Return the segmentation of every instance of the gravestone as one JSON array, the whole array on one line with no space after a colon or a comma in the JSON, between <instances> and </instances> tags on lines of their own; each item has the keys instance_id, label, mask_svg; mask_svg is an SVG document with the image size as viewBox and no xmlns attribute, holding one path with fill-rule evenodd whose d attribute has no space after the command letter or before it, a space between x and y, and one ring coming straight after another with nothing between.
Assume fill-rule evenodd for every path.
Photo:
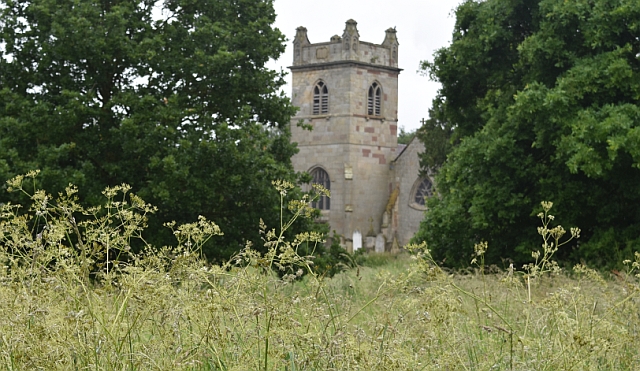
<instances>
[{"instance_id":1,"label":"gravestone","mask_svg":"<svg viewBox=\"0 0 640 371\"><path fill-rule=\"evenodd\" d=\"M385 252L385 239L382 233L379 233L376 238L375 243L375 252L377 253L381 253Z\"/></svg>"},{"instance_id":2,"label":"gravestone","mask_svg":"<svg viewBox=\"0 0 640 371\"><path fill-rule=\"evenodd\" d=\"M375 243L376 237L374 236L367 236L365 240L365 247L367 250L367 252L369 252L373 251L375 247Z\"/></svg>"},{"instance_id":3,"label":"gravestone","mask_svg":"<svg viewBox=\"0 0 640 371\"><path fill-rule=\"evenodd\" d=\"M353 236L352 240L353 246L353 252L355 253L358 249L362 248L362 236L360 232L356 230L357 231L354 231L352 236Z\"/></svg>"}]
</instances>

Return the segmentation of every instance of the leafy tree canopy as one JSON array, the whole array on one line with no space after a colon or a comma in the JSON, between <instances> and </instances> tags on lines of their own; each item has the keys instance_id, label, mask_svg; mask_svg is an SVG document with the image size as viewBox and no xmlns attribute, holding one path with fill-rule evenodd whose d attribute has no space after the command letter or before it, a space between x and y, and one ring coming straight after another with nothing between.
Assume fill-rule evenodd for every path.
<instances>
[{"instance_id":1,"label":"leafy tree canopy","mask_svg":"<svg viewBox=\"0 0 640 371\"><path fill-rule=\"evenodd\" d=\"M439 196L429 200L427 213L416 239L427 241L437 258L458 265L467 265L472 258L474 242L489 241L488 262L500 264L500 258L512 258L519 262L530 259L530 251L539 247L540 241L535 229L540 200L554 200L555 217L564 225L580 227L583 232L579 243L558 252L561 258L607 265L621 261L640 246L640 82L640 8L635 0L488 0L464 2L457 9L452 45L436 52L433 62L423 62L424 71L443 85L431 111L431 119L419 132L419 136L434 131L442 137L441 147L426 153L422 160L425 167L442 165L436 180Z\"/></svg>"},{"instance_id":2,"label":"leafy tree canopy","mask_svg":"<svg viewBox=\"0 0 640 371\"><path fill-rule=\"evenodd\" d=\"M284 34L272 27L275 17L272 0L3 0L0 6L0 181L32 169L41 169L41 186L54 193L63 189L70 182L79 186L81 197L89 203L98 203L104 187L128 182L140 197L159 207L160 213L150 221L154 235L147 237L158 245L172 242L170 230L160 226L165 221L191 222L201 215L218 223L224 233L207 252L212 257L225 257L249 240L259 241L258 228L260 217L272 228L279 224L279 196L270 184L273 179L296 181L290 158L297 150L289 141L288 123L295 109L279 90L283 84L282 73L266 69L264 64L284 51ZM13 196L1 191L0 201L10 201Z\"/></svg>"},{"instance_id":3,"label":"leafy tree canopy","mask_svg":"<svg viewBox=\"0 0 640 371\"><path fill-rule=\"evenodd\" d=\"M407 144L414 138L416 133L415 130L406 131L404 127L401 126L399 130L398 136L397 139L398 144Z\"/></svg>"}]
</instances>

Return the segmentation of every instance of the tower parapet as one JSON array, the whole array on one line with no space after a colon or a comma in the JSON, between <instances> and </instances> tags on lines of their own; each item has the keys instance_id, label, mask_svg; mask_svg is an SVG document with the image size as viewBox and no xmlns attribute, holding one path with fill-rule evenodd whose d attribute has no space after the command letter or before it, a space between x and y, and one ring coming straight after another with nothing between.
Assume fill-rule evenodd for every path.
<instances>
[{"instance_id":1,"label":"tower parapet","mask_svg":"<svg viewBox=\"0 0 640 371\"><path fill-rule=\"evenodd\" d=\"M389 28L386 32L385 38L382 44L377 44L368 42L360 41L360 37L355 20L351 19L346 22L344 31L341 37L337 35L332 36L328 42L310 43L307 34L307 29L303 27L298 27L296 36L293 42L294 46L294 55L293 66L299 66L313 64L336 62L341 61L353 61L365 63L383 67L398 67L398 44L395 28Z\"/></svg>"}]
</instances>

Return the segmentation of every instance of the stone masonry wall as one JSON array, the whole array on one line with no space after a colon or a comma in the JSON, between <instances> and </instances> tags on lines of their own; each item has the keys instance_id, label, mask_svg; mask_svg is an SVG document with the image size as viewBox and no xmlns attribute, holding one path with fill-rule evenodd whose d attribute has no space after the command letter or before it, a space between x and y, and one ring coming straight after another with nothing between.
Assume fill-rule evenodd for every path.
<instances>
[{"instance_id":1,"label":"stone masonry wall","mask_svg":"<svg viewBox=\"0 0 640 371\"><path fill-rule=\"evenodd\" d=\"M408 243L413 236L419 229L419 225L424 216L425 208L413 203L413 199L416 188L421 179L419 176L420 167L418 154L424 151L424 145L415 137L396 160L393 167L395 184L399 187L398 210L398 222L399 228L397 232L398 238L398 243L402 246Z\"/></svg>"},{"instance_id":2,"label":"stone masonry wall","mask_svg":"<svg viewBox=\"0 0 640 371\"><path fill-rule=\"evenodd\" d=\"M293 89L292 103L301 109L291 121L292 141L298 143L299 153L292 158L295 171L309 171L317 167L323 168L330 176L331 208L322 212L324 221L328 221L331 229L344 236L347 247L353 232L359 230L364 237L373 225L374 233L378 233L382 215L390 192L390 163L396 157L397 137L398 76L400 69L388 65L396 62L389 59L390 53L398 53L394 30L387 30L386 46L360 42L355 27L355 21L349 20L345 32L346 38L334 37L330 43L310 44L306 36L306 29L300 27L295 41L294 64L291 68ZM327 114L313 115L313 89L320 80L328 87L329 107ZM368 89L376 81L382 88L381 113L377 116L367 115L367 97ZM314 129L310 132L297 125L300 120ZM343 42L347 39L351 40L347 48Z\"/></svg>"},{"instance_id":3,"label":"stone masonry wall","mask_svg":"<svg viewBox=\"0 0 640 371\"><path fill-rule=\"evenodd\" d=\"M294 66L310 64L321 64L348 60L357 61L373 65L392 67L398 67L398 60L399 44L397 41L395 28L386 30L384 41L380 44L360 41L360 37L357 28L357 22L348 19L342 36L334 35L329 41L311 44L308 39L306 27L299 27L294 42Z\"/></svg>"},{"instance_id":4,"label":"stone masonry wall","mask_svg":"<svg viewBox=\"0 0 640 371\"><path fill-rule=\"evenodd\" d=\"M292 120L292 141L297 142L300 150L292 159L296 171L309 171L318 165L327 171L331 180L331 210L323 213L331 228L348 239L356 229L365 235L373 224L376 233L389 191L390 163L396 156L397 136L397 72L380 71L370 68L350 65L326 69L295 71L293 75L294 86L293 103L301 109ZM325 81L329 92L329 114L315 116L310 114L314 87L319 80ZM383 88L382 116L377 117L366 115L366 91L375 80ZM312 132L297 126L300 119L313 127ZM352 179L345 179L345 172L349 168Z\"/></svg>"},{"instance_id":5,"label":"stone masonry wall","mask_svg":"<svg viewBox=\"0 0 640 371\"><path fill-rule=\"evenodd\" d=\"M302 55L301 64L311 64L331 62L345 60L347 54L344 50L343 46L340 41L335 42L329 42L314 44L302 47ZM359 42L358 52L353 59L359 61L376 65L391 66L390 55L391 51L387 48L379 45L363 42Z\"/></svg>"}]
</instances>

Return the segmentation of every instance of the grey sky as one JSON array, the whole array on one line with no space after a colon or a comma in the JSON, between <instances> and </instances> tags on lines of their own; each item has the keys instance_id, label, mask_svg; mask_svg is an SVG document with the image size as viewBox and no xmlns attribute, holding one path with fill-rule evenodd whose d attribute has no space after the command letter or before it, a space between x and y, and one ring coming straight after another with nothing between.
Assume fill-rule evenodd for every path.
<instances>
[{"instance_id":1,"label":"grey sky","mask_svg":"<svg viewBox=\"0 0 640 371\"><path fill-rule=\"evenodd\" d=\"M342 35L346 21L351 18L357 21L361 40L380 44L384 39L386 28L396 27L399 44L399 67L404 69L399 76L399 125L407 130L413 130L419 127L421 118L428 118L428 110L439 86L417 72L421 60L432 60L433 51L450 44L455 19L453 10L462 0L325 0L321 1L301 0L275 0L275 8L277 16L275 26L281 30L288 38L286 51L278 61L270 63L269 67L288 71L287 66L291 66L293 58L291 42L295 35L295 29L300 26L308 28L308 36L311 43L328 41L335 34ZM286 85L285 92L291 95L291 85ZM286 79L290 84L290 75Z\"/></svg>"}]
</instances>

